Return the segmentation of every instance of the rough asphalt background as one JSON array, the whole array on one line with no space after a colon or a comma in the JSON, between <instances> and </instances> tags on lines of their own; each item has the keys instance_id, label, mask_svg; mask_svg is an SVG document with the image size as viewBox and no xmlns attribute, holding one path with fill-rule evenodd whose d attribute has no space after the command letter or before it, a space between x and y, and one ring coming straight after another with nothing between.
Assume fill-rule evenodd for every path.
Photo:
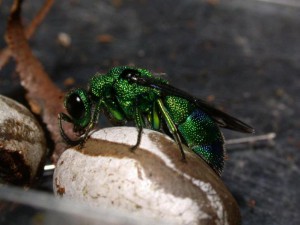
<instances>
[{"instance_id":1,"label":"rough asphalt background","mask_svg":"<svg viewBox=\"0 0 300 225\"><path fill-rule=\"evenodd\" d=\"M223 180L236 198L240 206L244 225L260 224L271 225L300 224L300 121L299 117L300 107L300 76L300 4L293 0L280 1L289 5L268 3L254 0L225 0L221 1L179 0L152 1L142 0L137 1L125 0L86 1L71 0L57 2L31 42L35 54L42 62L56 84L65 89L63 83L66 78L73 77L76 85L86 86L90 76L99 71L105 72L112 66L130 64L150 69L155 72L165 72L173 85L185 90L198 97L210 100L227 111L254 126L257 135L274 132L278 135L273 144L255 146L245 145L234 149L228 145L228 158L223 176ZM24 102L22 89L19 85L17 76L13 72L13 62L0 73L0 93ZM41 4L41 1L26 1L24 6L25 22L29 21ZM4 32L6 19L9 11L9 1L3 1L0 5L0 35ZM63 48L57 39L60 32L67 33L71 38L71 45ZM249 136L229 131L224 131L226 139ZM4 47L4 41L0 40L0 48Z\"/></svg>"}]
</instances>

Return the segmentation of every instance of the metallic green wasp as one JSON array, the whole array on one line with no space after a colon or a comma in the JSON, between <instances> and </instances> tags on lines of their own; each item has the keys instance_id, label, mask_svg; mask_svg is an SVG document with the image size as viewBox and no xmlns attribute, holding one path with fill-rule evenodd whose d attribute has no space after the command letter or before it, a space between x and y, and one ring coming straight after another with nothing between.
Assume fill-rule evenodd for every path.
<instances>
[{"instance_id":1,"label":"metallic green wasp","mask_svg":"<svg viewBox=\"0 0 300 225\"><path fill-rule=\"evenodd\" d=\"M76 89L71 91L66 95L64 104L69 115L62 113L59 114L60 129L62 137L69 145L83 144L87 138L89 133L97 124L100 113L104 112L113 123L123 125L128 121L134 121L139 131L136 144L131 149L137 148L141 140L142 129L146 127L151 129L164 131L172 137L177 143L181 152L183 161L185 156L182 146L184 143L193 151L202 158L219 174L222 172L224 161L224 139L219 127L223 127L242 132L253 132L253 128L239 120L211 106L202 100L196 98L181 90L169 85L167 80L155 76L145 69L124 66L112 68L107 74L97 74L91 78L88 89ZM64 131L62 125L62 120L73 124L73 131L83 136L77 140L71 140Z\"/></svg>"}]
</instances>

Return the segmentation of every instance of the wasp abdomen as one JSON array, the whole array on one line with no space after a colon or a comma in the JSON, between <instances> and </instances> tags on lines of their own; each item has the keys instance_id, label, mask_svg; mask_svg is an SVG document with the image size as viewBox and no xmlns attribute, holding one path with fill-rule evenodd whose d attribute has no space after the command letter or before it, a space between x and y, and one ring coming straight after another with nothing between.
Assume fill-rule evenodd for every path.
<instances>
[{"instance_id":1,"label":"wasp abdomen","mask_svg":"<svg viewBox=\"0 0 300 225\"><path fill-rule=\"evenodd\" d=\"M223 136L217 125L214 122L209 116L199 109L195 109L186 119L186 121L178 125L178 129L187 144L195 153L203 158L214 170L220 174L222 172L224 163L224 141Z\"/></svg>"}]
</instances>

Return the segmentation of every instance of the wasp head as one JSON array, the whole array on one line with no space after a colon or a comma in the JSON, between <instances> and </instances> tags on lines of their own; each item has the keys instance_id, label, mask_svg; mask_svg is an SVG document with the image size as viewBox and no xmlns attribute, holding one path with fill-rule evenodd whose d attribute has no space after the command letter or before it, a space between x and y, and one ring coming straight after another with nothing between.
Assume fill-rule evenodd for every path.
<instances>
[{"instance_id":1,"label":"wasp head","mask_svg":"<svg viewBox=\"0 0 300 225\"><path fill-rule=\"evenodd\" d=\"M70 117L70 121L74 126L74 131L77 132L82 133L86 127L87 127L91 120L91 108L92 106L90 98L86 90L82 89L74 89L67 94L64 101L64 105Z\"/></svg>"}]
</instances>

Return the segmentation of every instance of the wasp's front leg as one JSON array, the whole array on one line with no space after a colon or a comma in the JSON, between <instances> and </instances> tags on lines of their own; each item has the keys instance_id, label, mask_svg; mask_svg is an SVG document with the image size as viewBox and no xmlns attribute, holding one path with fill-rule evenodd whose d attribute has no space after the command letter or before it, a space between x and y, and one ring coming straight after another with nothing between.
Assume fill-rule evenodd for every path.
<instances>
[{"instance_id":1,"label":"wasp's front leg","mask_svg":"<svg viewBox=\"0 0 300 225\"><path fill-rule=\"evenodd\" d=\"M76 140L72 140L65 132L62 125L62 121L65 121L69 123L73 123L72 119L67 115L63 113L59 113L58 115L58 119L59 123L60 133L62 137L67 144L72 146L80 144L82 140L80 139Z\"/></svg>"}]
</instances>

